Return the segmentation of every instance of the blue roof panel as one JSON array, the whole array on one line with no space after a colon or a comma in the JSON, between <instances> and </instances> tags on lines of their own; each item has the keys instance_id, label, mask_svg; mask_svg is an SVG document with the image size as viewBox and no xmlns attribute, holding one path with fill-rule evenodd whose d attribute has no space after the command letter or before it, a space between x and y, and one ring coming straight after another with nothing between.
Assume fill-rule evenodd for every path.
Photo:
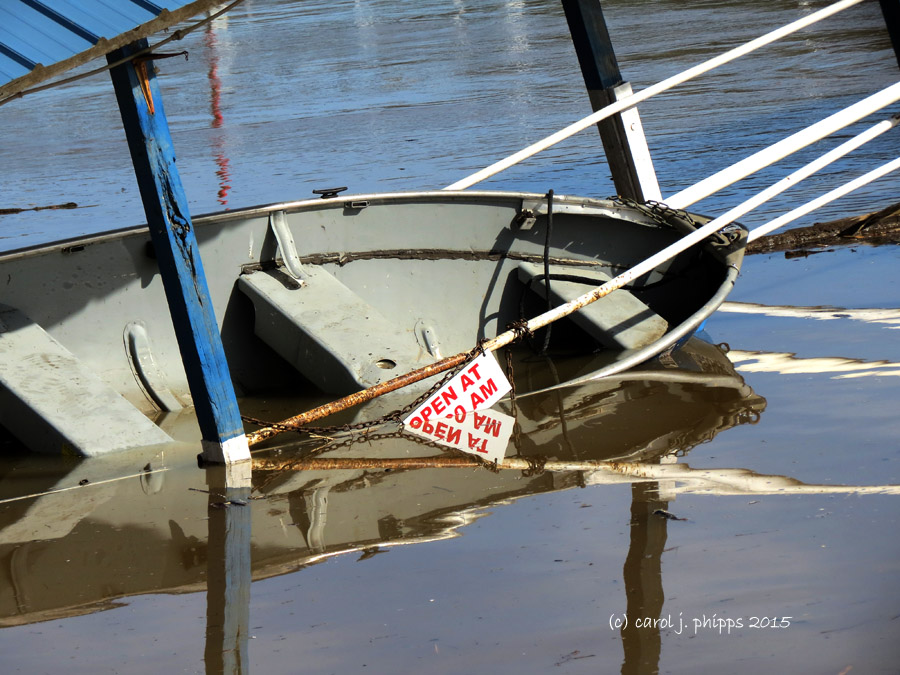
<instances>
[{"instance_id":1,"label":"blue roof panel","mask_svg":"<svg viewBox=\"0 0 900 675\"><path fill-rule=\"evenodd\" d=\"M54 13L98 36L110 37L122 33L151 20L158 15L159 11L152 12L132 2L119 0L112 2L101 0L86 1L72 0L43 0L43 4L54 11Z\"/></svg>"},{"instance_id":2,"label":"blue roof panel","mask_svg":"<svg viewBox=\"0 0 900 675\"><path fill-rule=\"evenodd\" d=\"M0 100L23 91L36 84L123 46L129 42L152 34L211 9L224 0L0 0Z\"/></svg>"},{"instance_id":3,"label":"blue roof panel","mask_svg":"<svg viewBox=\"0 0 900 675\"><path fill-rule=\"evenodd\" d=\"M27 7L14 14L4 6L0 6L0 44L17 53L34 63L48 64L61 60L90 47L92 43L65 29L58 25L46 20L36 11Z\"/></svg>"},{"instance_id":4,"label":"blue roof panel","mask_svg":"<svg viewBox=\"0 0 900 675\"><path fill-rule=\"evenodd\" d=\"M12 80L27 74L31 69L21 65L12 59L4 58L0 55L0 79Z\"/></svg>"}]
</instances>

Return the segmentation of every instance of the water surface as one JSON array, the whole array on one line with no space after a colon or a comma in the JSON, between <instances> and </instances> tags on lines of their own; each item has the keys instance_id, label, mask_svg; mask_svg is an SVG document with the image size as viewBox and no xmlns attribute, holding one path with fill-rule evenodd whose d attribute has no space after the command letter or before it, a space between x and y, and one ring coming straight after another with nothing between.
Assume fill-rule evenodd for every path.
<instances>
[{"instance_id":1,"label":"water surface","mask_svg":"<svg viewBox=\"0 0 900 675\"><path fill-rule=\"evenodd\" d=\"M707 338L730 348L703 352L695 362L656 365L635 380L522 400L521 454L582 460L631 456L703 469L742 469L794 488L770 495L752 479L744 490L681 480L642 481L582 471L531 473L452 468L257 473L248 504L223 507L215 476L195 469L190 442L181 454L84 462L13 456L0 468L0 541L4 573L0 638L6 672L103 672L428 673L734 672L896 672L898 588L897 495L800 491L800 485L888 486L900 484L897 444L900 358L894 324L855 318L842 309L900 309L896 247L859 247L788 260L776 255L749 257L732 299L747 306L838 307L832 320L721 311L707 325ZM185 187L194 213L307 197L316 188L347 184L353 192L440 188L590 112L561 8L553 1L291 2L248 0L229 16L183 41L191 59L160 62L161 81ZM876 2L864 5L641 106L641 115L665 196L897 80L897 69ZM82 209L0 216L0 247L139 224L143 217L110 87L102 76L0 107L0 208L76 202ZM824 5L818 2L624 1L603 3L622 70L637 90ZM486 183L484 187L606 196L614 192L595 132L588 131ZM897 139L886 136L744 220L755 226L896 155ZM854 132L848 131L697 206L710 214L728 208ZM831 206L818 219L873 210L896 200L900 183L893 176ZM338 456L435 454L409 441L388 438L331 452ZM654 371L711 373L714 382L661 381ZM247 532L252 546L243 547L222 533Z\"/></svg>"}]
</instances>

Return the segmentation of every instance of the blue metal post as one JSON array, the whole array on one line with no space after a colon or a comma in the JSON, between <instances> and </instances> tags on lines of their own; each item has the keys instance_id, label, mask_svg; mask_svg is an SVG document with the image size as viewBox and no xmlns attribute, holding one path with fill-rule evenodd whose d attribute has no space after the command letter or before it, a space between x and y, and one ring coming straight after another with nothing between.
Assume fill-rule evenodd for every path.
<instances>
[{"instance_id":1,"label":"blue metal post","mask_svg":"<svg viewBox=\"0 0 900 675\"><path fill-rule=\"evenodd\" d=\"M185 195L175 163L175 155L152 62L138 58L110 70L153 243L177 338L203 438L205 460L230 463L250 458L249 452L194 232ZM112 64L147 47L147 40L140 40L107 55Z\"/></svg>"}]
</instances>

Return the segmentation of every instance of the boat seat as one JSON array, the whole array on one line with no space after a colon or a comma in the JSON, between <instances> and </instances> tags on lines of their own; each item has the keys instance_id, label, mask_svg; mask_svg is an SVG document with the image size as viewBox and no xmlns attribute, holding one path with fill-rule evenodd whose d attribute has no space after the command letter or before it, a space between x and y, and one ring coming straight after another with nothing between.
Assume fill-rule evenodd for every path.
<instances>
[{"instance_id":1,"label":"boat seat","mask_svg":"<svg viewBox=\"0 0 900 675\"><path fill-rule=\"evenodd\" d=\"M28 447L36 451L85 456L95 456L121 450L173 442L170 437L117 392L98 377L91 368L80 360L21 311L0 304L0 423Z\"/></svg>"},{"instance_id":2,"label":"boat seat","mask_svg":"<svg viewBox=\"0 0 900 675\"><path fill-rule=\"evenodd\" d=\"M402 374L431 362L430 356L419 347L412 330L403 330L383 316L379 311L322 268L307 264L303 269L303 281L299 282L280 269L256 271L241 276L238 282L239 288L253 303L255 310L254 333L315 385L329 393L344 394L354 392Z\"/></svg>"},{"instance_id":3,"label":"boat seat","mask_svg":"<svg viewBox=\"0 0 900 675\"><path fill-rule=\"evenodd\" d=\"M663 336L668 329L668 322L654 312L649 307L627 290L619 289L581 309L571 316L574 322L605 347L616 349L638 349L646 346ZM576 275L596 281L593 285L568 281L550 280L552 302L557 305L569 302L611 279L609 275L597 270L590 270L573 272L571 267L550 265L550 275L560 274ZM518 265L518 278L541 296L545 298L544 266L521 261Z\"/></svg>"}]
</instances>

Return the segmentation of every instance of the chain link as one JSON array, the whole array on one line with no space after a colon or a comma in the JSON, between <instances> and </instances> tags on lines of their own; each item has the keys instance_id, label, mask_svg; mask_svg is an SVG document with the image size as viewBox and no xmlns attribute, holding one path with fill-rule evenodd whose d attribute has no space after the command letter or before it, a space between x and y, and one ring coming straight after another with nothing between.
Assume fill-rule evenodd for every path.
<instances>
[{"instance_id":1,"label":"chain link","mask_svg":"<svg viewBox=\"0 0 900 675\"><path fill-rule=\"evenodd\" d=\"M700 226L691 216L688 212L670 207L664 203L652 200L648 200L642 203L627 197L617 195L607 198L612 202L618 205L633 209L646 215L659 224L669 228L674 228L672 221L673 217L680 219L695 229Z\"/></svg>"},{"instance_id":2,"label":"chain link","mask_svg":"<svg viewBox=\"0 0 900 675\"><path fill-rule=\"evenodd\" d=\"M607 199L616 204L634 209L648 216L658 224L677 230L671 219L678 219L692 228L697 230L701 226L688 212L670 207L664 203L651 200L641 203L629 198L616 195ZM740 233L745 229L736 223L732 223L722 227L716 232L710 234L707 240L714 245L726 247L732 244L740 238Z\"/></svg>"}]
</instances>

